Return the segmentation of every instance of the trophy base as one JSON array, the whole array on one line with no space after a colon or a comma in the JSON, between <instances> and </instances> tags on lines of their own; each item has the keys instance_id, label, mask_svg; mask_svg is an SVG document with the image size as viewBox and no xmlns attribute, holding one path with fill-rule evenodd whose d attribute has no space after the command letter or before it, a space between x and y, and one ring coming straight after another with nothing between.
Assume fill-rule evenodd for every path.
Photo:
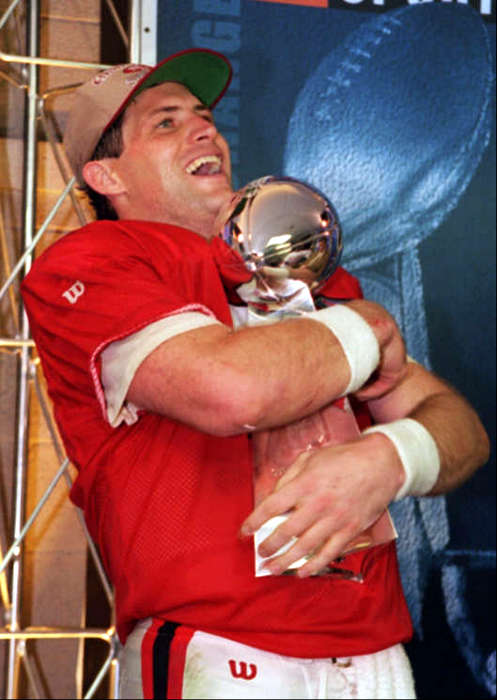
<instances>
[{"instance_id":1,"label":"trophy base","mask_svg":"<svg viewBox=\"0 0 497 700\"><path fill-rule=\"evenodd\" d=\"M389 512L386 510L370 527L355 538L347 547L342 555L314 575L319 576L325 576L353 581L360 583L364 581L363 573L352 570L341 565L347 555L366 549L384 544L397 538L397 533ZM271 560L287 551L298 539L294 537L270 557L262 557L258 552L259 545L282 523L287 519L288 515L284 514L270 519L259 528L254 534L255 577L273 575L265 565ZM312 555L312 553L293 562L281 575L296 575L298 569L306 563Z\"/></svg>"},{"instance_id":2,"label":"trophy base","mask_svg":"<svg viewBox=\"0 0 497 700\"><path fill-rule=\"evenodd\" d=\"M267 558L261 557L258 553L258 548L262 541L268 537L288 516L284 515L271 518L258 529L254 535L255 563L255 576L258 577L272 575L271 571L265 567L269 560L285 552L296 542L297 538L293 538L273 555ZM315 574L317 576L330 576L345 579L362 583L363 579L362 575L349 569L338 566L333 563L331 563ZM296 575L297 569L304 565L311 555L307 555L292 563L281 575Z\"/></svg>"}]
</instances>

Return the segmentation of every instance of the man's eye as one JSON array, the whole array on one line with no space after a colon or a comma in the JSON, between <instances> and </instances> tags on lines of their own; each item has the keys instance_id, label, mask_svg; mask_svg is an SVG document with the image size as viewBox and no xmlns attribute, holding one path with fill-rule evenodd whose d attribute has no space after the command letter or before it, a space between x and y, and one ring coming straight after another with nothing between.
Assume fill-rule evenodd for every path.
<instances>
[{"instance_id":1,"label":"man's eye","mask_svg":"<svg viewBox=\"0 0 497 700\"><path fill-rule=\"evenodd\" d=\"M162 119L158 126L161 127L168 128L172 126L173 124L173 120L169 118Z\"/></svg>"}]
</instances>

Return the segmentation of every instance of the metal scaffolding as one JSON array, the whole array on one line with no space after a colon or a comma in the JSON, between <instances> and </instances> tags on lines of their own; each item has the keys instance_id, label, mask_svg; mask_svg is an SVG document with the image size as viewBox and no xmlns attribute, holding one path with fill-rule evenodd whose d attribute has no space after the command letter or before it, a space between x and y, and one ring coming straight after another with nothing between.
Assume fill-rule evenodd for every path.
<instances>
[{"instance_id":1,"label":"metal scaffolding","mask_svg":"<svg viewBox=\"0 0 497 700\"><path fill-rule=\"evenodd\" d=\"M19 310L13 288L14 283L28 272L36 248L62 204L68 197L81 224L85 224L85 215L73 191L75 178L69 174L59 153L57 139L50 117L50 99L56 94L74 89L75 83L40 94L38 74L40 66L69 67L84 71L109 67L99 64L49 58L39 56L39 0L32 0L23 7L28 40L26 55L17 55L0 50L0 79L25 92L27 117L24 141L24 199L22 233L22 254L14 265L9 263L8 243L3 214L0 207L0 240L6 280L0 290L0 304L5 298L15 329L14 337L0 337L0 351L13 353L16 357L18 373L17 391L14 491L12 521L12 542L4 554L0 545L0 604L3 609L5 626L0 628L0 640L8 641L5 698L18 698L21 667L35 698L43 697L41 684L27 643L31 640L68 639L80 640L99 639L108 645L108 653L84 697L92 698L105 677L109 678L109 697L118 698L119 655L119 644L113 623L108 629L47 627L21 627L22 597L22 561L26 535L61 480L71 489L72 483L69 461L64 453L50 409L41 375L41 370L30 334L27 318L23 309ZM30 514L26 515L27 432L29 421L29 394L32 387L34 390L59 463L59 467L44 494ZM37 158L37 124L39 123L65 185L54 206L35 233L35 222ZM131 4L131 40L126 34L112 0L105 0L131 60L137 60L133 50L140 14L138 1ZM96 548L87 530L82 513L75 509L104 592L110 608L113 612L113 592L102 565ZM21 0L13 0L0 19L0 40L7 24L18 20L16 14ZM19 71L12 71L11 66L21 66Z\"/></svg>"}]
</instances>

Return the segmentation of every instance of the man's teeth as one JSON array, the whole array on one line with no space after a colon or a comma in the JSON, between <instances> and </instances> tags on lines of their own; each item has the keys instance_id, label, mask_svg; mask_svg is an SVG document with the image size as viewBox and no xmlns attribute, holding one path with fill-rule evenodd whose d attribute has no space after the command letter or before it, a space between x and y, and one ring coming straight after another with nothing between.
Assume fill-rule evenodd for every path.
<instances>
[{"instance_id":1,"label":"man's teeth","mask_svg":"<svg viewBox=\"0 0 497 700\"><path fill-rule=\"evenodd\" d=\"M208 174L210 175L219 173L221 170L221 160L218 156L212 155L202 156L194 160L187 166L186 171L189 174ZM202 170L202 172L198 171Z\"/></svg>"}]
</instances>

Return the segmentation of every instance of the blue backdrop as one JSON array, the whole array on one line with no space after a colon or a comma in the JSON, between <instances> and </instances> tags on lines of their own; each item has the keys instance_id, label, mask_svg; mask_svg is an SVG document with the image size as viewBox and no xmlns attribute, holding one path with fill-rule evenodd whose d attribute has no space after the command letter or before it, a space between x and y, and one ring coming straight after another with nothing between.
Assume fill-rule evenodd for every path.
<instances>
[{"instance_id":1,"label":"blue backdrop","mask_svg":"<svg viewBox=\"0 0 497 700\"><path fill-rule=\"evenodd\" d=\"M490 0L483 0L473 9L467 4L389 0L336 0L327 7L309 7L314 3L249 0L159 0L157 59L194 45L224 52L234 64L234 82L216 110L216 121L231 145L236 186L266 174L288 174L314 184L330 198L340 215L344 233L344 265L361 279L366 296L384 304L395 315L406 337L409 353L452 383L474 404L495 444L495 13ZM417 634L407 648L414 666L419 697L495 697L495 454L490 463L458 491L438 499L407 499L391 508L399 534L399 557L403 582Z\"/></svg>"}]
</instances>

